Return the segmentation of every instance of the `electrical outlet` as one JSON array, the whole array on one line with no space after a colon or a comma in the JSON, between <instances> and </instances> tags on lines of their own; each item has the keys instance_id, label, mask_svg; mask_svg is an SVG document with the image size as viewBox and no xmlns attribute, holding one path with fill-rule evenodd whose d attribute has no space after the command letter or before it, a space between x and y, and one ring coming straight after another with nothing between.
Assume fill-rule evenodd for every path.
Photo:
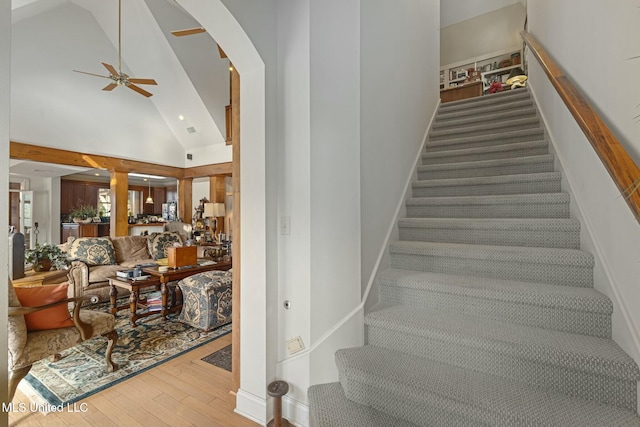
<instances>
[{"instance_id":1,"label":"electrical outlet","mask_svg":"<svg viewBox=\"0 0 640 427\"><path fill-rule=\"evenodd\" d=\"M298 352L303 350L305 348L302 340L300 336L297 336L287 341L287 348L289 355L292 355Z\"/></svg>"},{"instance_id":2,"label":"electrical outlet","mask_svg":"<svg viewBox=\"0 0 640 427\"><path fill-rule=\"evenodd\" d=\"M290 235L290 217L288 216L282 216L280 219L280 233L283 235Z\"/></svg>"}]
</instances>

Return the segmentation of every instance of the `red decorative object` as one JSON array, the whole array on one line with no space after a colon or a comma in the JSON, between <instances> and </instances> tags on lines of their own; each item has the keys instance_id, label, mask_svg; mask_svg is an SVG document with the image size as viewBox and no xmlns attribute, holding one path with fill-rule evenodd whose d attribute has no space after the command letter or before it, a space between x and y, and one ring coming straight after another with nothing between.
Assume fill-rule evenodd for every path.
<instances>
[{"instance_id":1,"label":"red decorative object","mask_svg":"<svg viewBox=\"0 0 640 427\"><path fill-rule=\"evenodd\" d=\"M492 82L489 88L489 92L493 94L494 93L499 92L503 90L502 83L497 81L493 81L495 82Z\"/></svg>"}]
</instances>

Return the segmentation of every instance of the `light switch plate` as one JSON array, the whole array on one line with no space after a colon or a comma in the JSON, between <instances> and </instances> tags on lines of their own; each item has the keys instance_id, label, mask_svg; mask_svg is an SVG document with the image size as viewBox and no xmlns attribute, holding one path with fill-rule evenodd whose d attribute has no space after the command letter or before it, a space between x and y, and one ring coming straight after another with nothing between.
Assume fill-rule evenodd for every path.
<instances>
[{"instance_id":1,"label":"light switch plate","mask_svg":"<svg viewBox=\"0 0 640 427\"><path fill-rule=\"evenodd\" d=\"M290 217L288 216L282 216L280 219L281 223L280 224L280 231L281 235L290 235Z\"/></svg>"},{"instance_id":2,"label":"light switch plate","mask_svg":"<svg viewBox=\"0 0 640 427\"><path fill-rule=\"evenodd\" d=\"M302 340L300 336L297 336L287 341L287 349L289 354L291 355L296 353L304 349L305 348Z\"/></svg>"}]
</instances>

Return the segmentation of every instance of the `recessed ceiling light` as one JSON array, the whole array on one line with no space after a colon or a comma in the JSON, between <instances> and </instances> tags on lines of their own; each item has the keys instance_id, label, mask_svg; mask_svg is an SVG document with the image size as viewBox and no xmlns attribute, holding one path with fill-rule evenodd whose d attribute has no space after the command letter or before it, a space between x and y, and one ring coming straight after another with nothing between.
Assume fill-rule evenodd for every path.
<instances>
[{"instance_id":1,"label":"recessed ceiling light","mask_svg":"<svg viewBox=\"0 0 640 427\"><path fill-rule=\"evenodd\" d=\"M93 174L96 176L100 176L100 174L98 173Z\"/></svg>"},{"instance_id":2,"label":"recessed ceiling light","mask_svg":"<svg viewBox=\"0 0 640 427\"><path fill-rule=\"evenodd\" d=\"M184 121L184 119L185 119L183 115L180 115L178 116L179 120Z\"/></svg>"},{"instance_id":3,"label":"recessed ceiling light","mask_svg":"<svg viewBox=\"0 0 640 427\"><path fill-rule=\"evenodd\" d=\"M234 67L233 69L233 66L230 66L229 69L229 71L233 71Z\"/></svg>"}]
</instances>

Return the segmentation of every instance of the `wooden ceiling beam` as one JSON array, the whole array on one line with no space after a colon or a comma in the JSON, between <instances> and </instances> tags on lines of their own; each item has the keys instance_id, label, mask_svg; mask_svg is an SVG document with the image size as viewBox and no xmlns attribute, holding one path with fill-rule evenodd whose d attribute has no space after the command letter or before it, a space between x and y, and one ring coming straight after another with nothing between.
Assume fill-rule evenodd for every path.
<instances>
[{"instance_id":1,"label":"wooden ceiling beam","mask_svg":"<svg viewBox=\"0 0 640 427\"><path fill-rule=\"evenodd\" d=\"M10 141L10 158L15 159L98 169L122 172L134 172L175 178L179 179L186 178L194 178L221 175L232 175L232 162L205 165L188 168L182 168L124 159L109 156L97 155L34 145Z\"/></svg>"},{"instance_id":2,"label":"wooden ceiling beam","mask_svg":"<svg viewBox=\"0 0 640 427\"><path fill-rule=\"evenodd\" d=\"M184 172L183 168L174 167L107 156L91 154L33 145L10 141L10 158L16 159L83 167L123 172L133 172L178 178L182 178Z\"/></svg>"},{"instance_id":3,"label":"wooden ceiling beam","mask_svg":"<svg viewBox=\"0 0 640 427\"><path fill-rule=\"evenodd\" d=\"M192 167L184 169L184 178L194 178L210 176L225 175L232 175L232 162L225 162L227 163L212 164L200 166Z\"/></svg>"}]
</instances>

